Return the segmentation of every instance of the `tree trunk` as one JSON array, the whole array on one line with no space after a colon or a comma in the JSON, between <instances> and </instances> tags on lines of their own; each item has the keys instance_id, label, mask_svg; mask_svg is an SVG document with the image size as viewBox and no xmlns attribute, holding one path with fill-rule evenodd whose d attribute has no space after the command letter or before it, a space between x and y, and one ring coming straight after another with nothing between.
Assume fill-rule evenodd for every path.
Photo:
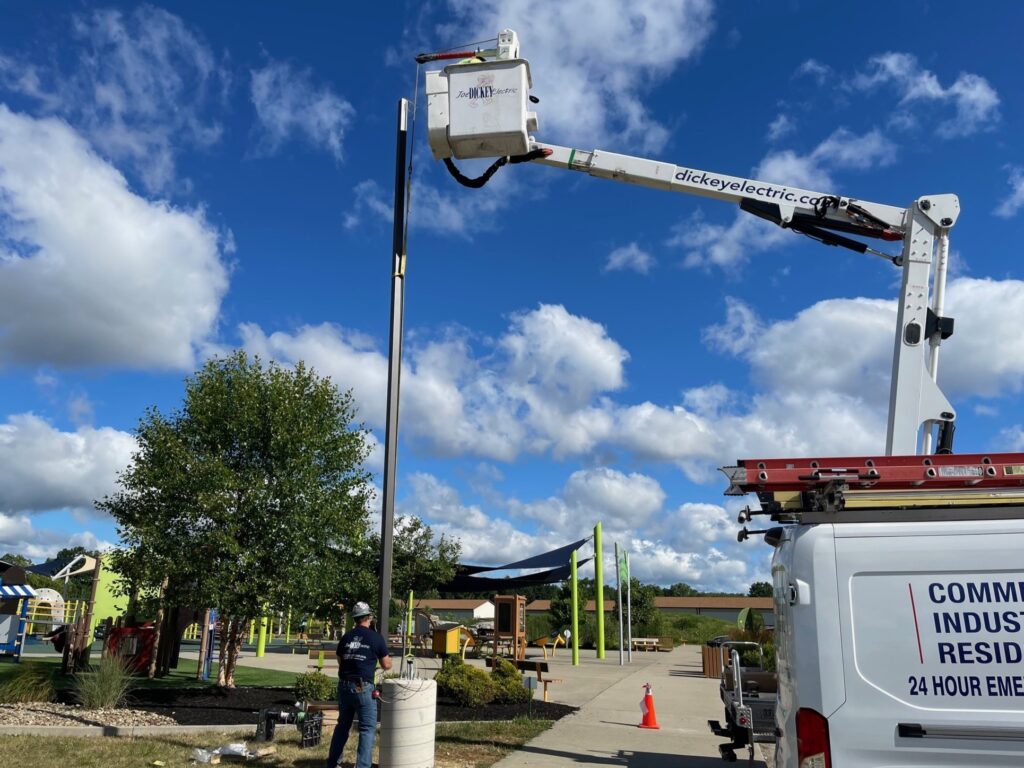
<instances>
[{"instance_id":1,"label":"tree trunk","mask_svg":"<svg viewBox=\"0 0 1024 768\"><path fill-rule=\"evenodd\" d=\"M218 667L217 686L222 687L226 686L227 674L227 663L229 640L232 625L235 621L228 617L223 617L220 622L220 640L218 662Z\"/></svg>"},{"instance_id":2,"label":"tree trunk","mask_svg":"<svg viewBox=\"0 0 1024 768\"><path fill-rule=\"evenodd\" d=\"M200 645L199 658L196 675L197 680L203 679L203 675L205 668L205 663L209 642L209 634L208 630L211 613L211 609L206 609L201 620L200 631Z\"/></svg>"},{"instance_id":3,"label":"tree trunk","mask_svg":"<svg viewBox=\"0 0 1024 768\"><path fill-rule=\"evenodd\" d=\"M156 675L162 631L162 626L165 616L165 609L166 595L169 584L169 577L165 576L161 584L160 593L159 605L156 617L154 642L147 676L150 679L154 679Z\"/></svg>"},{"instance_id":4,"label":"tree trunk","mask_svg":"<svg viewBox=\"0 0 1024 768\"><path fill-rule=\"evenodd\" d=\"M244 619L236 622L230 635L229 646L226 662L225 687L230 688L235 688L235 683L234 679L237 659L240 652L242 641L242 635L249 623L250 619Z\"/></svg>"}]
</instances>

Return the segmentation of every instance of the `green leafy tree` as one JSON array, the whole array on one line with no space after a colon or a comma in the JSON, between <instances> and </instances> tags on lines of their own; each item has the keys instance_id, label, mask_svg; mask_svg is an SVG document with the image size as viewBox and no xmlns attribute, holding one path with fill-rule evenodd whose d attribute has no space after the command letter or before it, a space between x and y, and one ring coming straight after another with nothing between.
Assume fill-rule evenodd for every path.
<instances>
[{"instance_id":1,"label":"green leafy tree","mask_svg":"<svg viewBox=\"0 0 1024 768\"><path fill-rule=\"evenodd\" d=\"M560 631L572 627L572 610L571 587L570 581L566 581L561 585L556 596L552 598L549 611L551 631ZM578 594L577 605L579 622L581 629L586 620L585 605L594 593L594 583L592 579L582 579L578 580Z\"/></svg>"},{"instance_id":2,"label":"green leafy tree","mask_svg":"<svg viewBox=\"0 0 1024 768\"><path fill-rule=\"evenodd\" d=\"M87 555L93 557L98 556L98 551L86 549L85 547L79 546L61 548L54 557L54 559L71 559L79 555Z\"/></svg>"},{"instance_id":3,"label":"green leafy tree","mask_svg":"<svg viewBox=\"0 0 1024 768\"><path fill-rule=\"evenodd\" d=\"M26 582L32 587L36 589L47 588L60 588L62 585L56 583L49 577L33 573L26 573ZM33 565L31 559L22 555L8 552L0 556L0 560L25 569Z\"/></svg>"},{"instance_id":4,"label":"green leafy tree","mask_svg":"<svg viewBox=\"0 0 1024 768\"><path fill-rule=\"evenodd\" d=\"M32 561L28 557L13 553L6 553L0 556L0 561L2 561L22 568L26 568L32 565Z\"/></svg>"},{"instance_id":5,"label":"green leafy tree","mask_svg":"<svg viewBox=\"0 0 1024 768\"><path fill-rule=\"evenodd\" d=\"M686 597L697 596L701 593L697 589L686 583L682 582L678 582L664 589L663 594L667 596L678 597Z\"/></svg>"},{"instance_id":6,"label":"green leafy tree","mask_svg":"<svg viewBox=\"0 0 1024 768\"><path fill-rule=\"evenodd\" d=\"M759 581L751 584L748 592L748 596L753 597L773 597L773 586L770 582L764 581Z\"/></svg>"},{"instance_id":7,"label":"green leafy tree","mask_svg":"<svg viewBox=\"0 0 1024 768\"><path fill-rule=\"evenodd\" d=\"M634 627L646 626L654 623L658 614L655 604L655 598L658 594L658 587L641 583L637 578L630 578L631 593L630 599L632 623ZM625 606L627 595L624 587L622 597L624 605L623 610L624 620L626 615ZM615 598L616 593L612 591L610 595Z\"/></svg>"},{"instance_id":8,"label":"green leafy tree","mask_svg":"<svg viewBox=\"0 0 1024 768\"><path fill-rule=\"evenodd\" d=\"M214 607L220 613L221 653L218 684L232 687L238 651L249 621L271 609L315 610L328 602L347 602L362 596L376 566L369 554L367 525L370 475L361 466L369 452L363 428L355 425L352 397L299 363L291 370L240 353L211 361L186 381L183 407L166 415L151 407L142 418L136 432L139 447L129 468L119 477L120 490L96 504L115 518L125 549L111 557L115 567L140 590L160 597L162 606L177 604Z\"/></svg>"},{"instance_id":9,"label":"green leafy tree","mask_svg":"<svg viewBox=\"0 0 1024 768\"><path fill-rule=\"evenodd\" d=\"M395 596L404 599L410 590L418 597L437 597L437 587L448 582L454 577L461 551L460 542L442 534L436 538L432 529L418 517L398 517L396 521L393 554L392 586ZM375 552L380 548L379 534L372 538L372 546Z\"/></svg>"}]
</instances>

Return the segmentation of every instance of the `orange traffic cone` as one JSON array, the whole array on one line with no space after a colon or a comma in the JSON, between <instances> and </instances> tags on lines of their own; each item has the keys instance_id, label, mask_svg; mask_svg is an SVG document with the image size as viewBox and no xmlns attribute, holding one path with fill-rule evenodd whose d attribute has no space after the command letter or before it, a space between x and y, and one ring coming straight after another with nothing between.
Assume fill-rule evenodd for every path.
<instances>
[{"instance_id":1,"label":"orange traffic cone","mask_svg":"<svg viewBox=\"0 0 1024 768\"><path fill-rule=\"evenodd\" d=\"M657 722L655 706L650 683L646 683L643 687L645 688L645 694L643 699L639 705L643 714L642 721L637 727L647 729L660 729L660 725Z\"/></svg>"}]
</instances>

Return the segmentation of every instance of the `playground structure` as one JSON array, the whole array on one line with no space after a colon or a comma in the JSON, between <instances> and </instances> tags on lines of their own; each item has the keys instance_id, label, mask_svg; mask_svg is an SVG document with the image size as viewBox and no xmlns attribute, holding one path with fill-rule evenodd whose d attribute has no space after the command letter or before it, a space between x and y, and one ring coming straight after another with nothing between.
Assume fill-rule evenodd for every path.
<instances>
[{"instance_id":1,"label":"playground structure","mask_svg":"<svg viewBox=\"0 0 1024 768\"><path fill-rule=\"evenodd\" d=\"M26 584L25 571L20 567L0 560L0 657L10 657L16 662L20 660L23 648L29 601L35 594L34 588Z\"/></svg>"}]
</instances>

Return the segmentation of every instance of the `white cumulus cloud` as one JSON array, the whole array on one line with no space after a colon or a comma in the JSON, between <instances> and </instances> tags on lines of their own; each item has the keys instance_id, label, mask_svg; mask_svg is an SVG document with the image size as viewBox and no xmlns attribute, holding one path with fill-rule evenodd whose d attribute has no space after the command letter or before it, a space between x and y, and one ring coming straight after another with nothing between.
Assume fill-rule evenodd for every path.
<instances>
[{"instance_id":1,"label":"white cumulus cloud","mask_svg":"<svg viewBox=\"0 0 1024 768\"><path fill-rule=\"evenodd\" d=\"M400 514L414 514L424 519L437 533L452 536L462 541L462 562L486 565L498 565L551 549L591 535L595 523L602 521L605 541L604 562L607 574L613 573L612 541L630 552L631 574L649 583L669 584L683 580L708 590L745 591L751 581L765 577L767 560L765 547L737 544L735 514L718 505L688 502L672 509L665 508L666 495L655 479L639 473L627 474L605 466L573 472L556 495L532 500L495 496L490 513L476 504L466 503L454 487L427 473L416 473L408 479L406 492L398 506ZM583 544L579 557L591 557L593 544Z\"/></svg>"},{"instance_id":2,"label":"white cumulus cloud","mask_svg":"<svg viewBox=\"0 0 1024 768\"><path fill-rule=\"evenodd\" d=\"M72 533L55 529L35 527L31 518L24 515L6 515L0 511L0 556L6 553L21 555L39 563L53 557L61 548L81 546L89 550L105 551L114 548L114 543L99 539L94 533L87 531Z\"/></svg>"},{"instance_id":3,"label":"white cumulus cloud","mask_svg":"<svg viewBox=\"0 0 1024 768\"><path fill-rule=\"evenodd\" d=\"M512 461L521 456L586 457L607 462L608 456L674 465L697 483L714 479L714 469L741 457L875 453L883 451L896 308L893 300L855 298L818 301L790 317L768 322L740 300L727 299L725 322L705 328L703 338L711 349L737 357L748 366L751 385L746 392L713 382L684 390L675 402L634 401L624 394L629 355L601 325L552 304L513 316L506 332L495 339L476 339L464 331L409 343L403 377L403 437L433 456L474 456L499 461ZM1024 282L960 277L948 281L948 314L957 318L957 334L944 344L939 383L953 400L1003 397L1024 390L1024 343L1013 330L1024 312ZM303 359L344 387L353 386L364 416L375 428L382 425L386 365L376 345L351 331L325 326L266 336L253 325L245 330L248 348L287 362ZM615 499L608 483L621 488L623 477L595 474L572 477L560 506L545 502L530 519L571 517L568 501L582 499L591 488L589 498ZM841 339L857 339L824 361L814 350L832 350ZM969 338L992 338L990 344L970 344ZM635 486L628 491L638 500L645 495ZM620 514L605 505L609 518Z\"/></svg>"},{"instance_id":4,"label":"white cumulus cloud","mask_svg":"<svg viewBox=\"0 0 1024 768\"><path fill-rule=\"evenodd\" d=\"M64 366L111 365L147 368L192 368L197 350L213 333L228 280L218 232L207 222L201 210L186 210L142 198L131 191L124 177L91 150L90 146L64 122L54 118L36 119L13 112L0 104L0 358L6 363Z\"/></svg>"},{"instance_id":5,"label":"white cumulus cloud","mask_svg":"<svg viewBox=\"0 0 1024 768\"><path fill-rule=\"evenodd\" d=\"M453 44L495 36L501 29L512 28L519 34L523 57L530 61L540 120L539 139L568 142L574 146L624 144L650 152L662 148L668 139L668 129L653 117L641 98L655 85L700 52L713 28L713 4L708 0L636 0L593 3L586 0L565 0L555 4L531 0L511 4L497 0L448 0L458 22L450 26Z\"/></svg>"},{"instance_id":6,"label":"white cumulus cloud","mask_svg":"<svg viewBox=\"0 0 1024 768\"><path fill-rule=\"evenodd\" d=\"M90 511L94 501L114 491L118 473L126 469L137 444L130 434L110 428L83 427L74 432L62 432L36 415L28 413L10 416L0 427L0 511L7 513L27 513L65 508Z\"/></svg>"}]
</instances>

